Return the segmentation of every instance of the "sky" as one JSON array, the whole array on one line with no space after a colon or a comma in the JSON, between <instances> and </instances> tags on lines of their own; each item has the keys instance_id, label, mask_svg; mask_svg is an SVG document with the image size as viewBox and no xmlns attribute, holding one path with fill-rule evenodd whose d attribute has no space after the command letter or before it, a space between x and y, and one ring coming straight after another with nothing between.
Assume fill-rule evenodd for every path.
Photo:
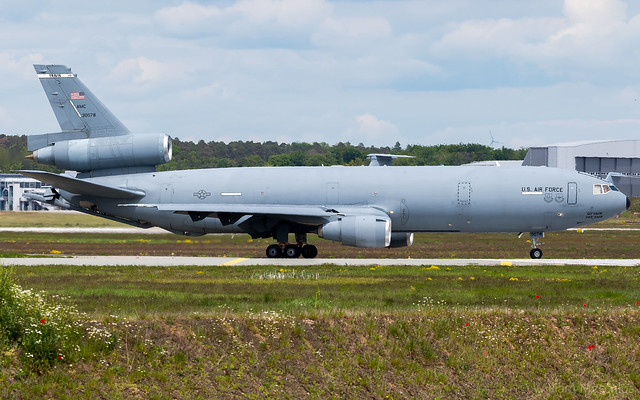
<instances>
[{"instance_id":1,"label":"sky","mask_svg":"<svg viewBox=\"0 0 640 400\"><path fill-rule=\"evenodd\" d=\"M629 0L547 0L525 1L501 0L389 0L385 1L297 0L182 1L150 0L89 2L76 0L26 0L0 3L0 109L0 134L30 134L56 132L60 130L31 64L66 64L133 133L166 133L181 140L206 141L350 142L378 146L474 143L515 148L595 139L634 139L640 135L640 2Z\"/></svg>"}]
</instances>

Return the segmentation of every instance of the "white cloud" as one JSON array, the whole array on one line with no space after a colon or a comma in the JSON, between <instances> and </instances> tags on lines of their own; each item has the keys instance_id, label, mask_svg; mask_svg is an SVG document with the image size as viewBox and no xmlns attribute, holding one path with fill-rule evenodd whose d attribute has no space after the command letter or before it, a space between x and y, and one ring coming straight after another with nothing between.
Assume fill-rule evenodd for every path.
<instances>
[{"instance_id":1,"label":"white cloud","mask_svg":"<svg viewBox=\"0 0 640 400\"><path fill-rule=\"evenodd\" d=\"M157 10L154 14L154 19L160 27L174 33L183 34L195 34L204 31L210 30L210 25L214 23L216 18L222 14L222 10L216 6L210 5L202 5L190 2L186 2L176 6L167 7Z\"/></svg>"},{"instance_id":2,"label":"white cloud","mask_svg":"<svg viewBox=\"0 0 640 400\"><path fill-rule=\"evenodd\" d=\"M456 24L434 44L434 51L449 57L476 58L500 57L518 63L534 63L555 78L563 75L576 76L580 79L585 79L595 69L604 67L611 68L610 73L635 73L635 69L625 65L624 60L630 58L637 59L637 38L640 33L640 21L637 16L627 21L627 4L620 0L564 0L563 16L507 18L476 20L467 20Z\"/></svg>"},{"instance_id":3,"label":"white cloud","mask_svg":"<svg viewBox=\"0 0 640 400\"><path fill-rule=\"evenodd\" d=\"M383 138L384 141L391 140L395 142L398 138L399 130L391 121L382 120L370 113L364 113L366 114L357 115L354 119L356 124L345 132L346 137L352 142L375 143L380 143Z\"/></svg>"},{"instance_id":4,"label":"white cloud","mask_svg":"<svg viewBox=\"0 0 640 400\"><path fill-rule=\"evenodd\" d=\"M88 9L81 0L44 0L36 4L31 0L0 6L0 71L4 76L0 89L9 94L0 105L15 123L3 119L2 130L38 133L58 128L31 64L40 62L68 64L132 131L164 131L176 136L210 140L221 137L237 140L322 140L332 143L347 140L369 144L392 145L396 142L423 144L490 141L488 131L506 145L575 140L577 135L638 136L634 121L640 118L640 79L636 69L640 62L640 5L628 0L538 0L534 2L514 2L510 0L393 1L265 0L188 1L156 0L102 2Z\"/></svg>"},{"instance_id":5,"label":"white cloud","mask_svg":"<svg viewBox=\"0 0 640 400\"><path fill-rule=\"evenodd\" d=\"M334 17L326 19L312 36L312 42L319 46L334 46L338 47L351 46L365 42L370 44L376 41L387 39L390 36L392 29L388 21L383 17L357 17L339 18Z\"/></svg>"},{"instance_id":6,"label":"white cloud","mask_svg":"<svg viewBox=\"0 0 640 400\"><path fill-rule=\"evenodd\" d=\"M229 8L229 12L233 13L236 12L242 15L249 23L263 25L275 23L277 25L294 28L305 27L316 24L320 20L330 13L332 8L330 4L323 0L246 0L238 2Z\"/></svg>"}]
</instances>

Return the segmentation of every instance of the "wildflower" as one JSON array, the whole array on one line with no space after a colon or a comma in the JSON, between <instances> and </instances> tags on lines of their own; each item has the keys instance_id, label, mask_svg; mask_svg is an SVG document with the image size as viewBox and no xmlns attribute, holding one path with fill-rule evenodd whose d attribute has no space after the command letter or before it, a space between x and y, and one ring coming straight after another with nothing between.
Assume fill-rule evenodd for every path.
<instances>
[{"instance_id":1,"label":"wildflower","mask_svg":"<svg viewBox=\"0 0 640 400\"><path fill-rule=\"evenodd\" d=\"M538 295L536 295L536 299L539 299L541 297Z\"/></svg>"},{"instance_id":2,"label":"wildflower","mask_svg":"<svg viewBox=\"0 0 640 400\"><path fill-rule=\"evenodd\" d=\"M468 321L466 324L465 322L465 326L469 326L469 325Z\"/></svg>"},{"instance_id":3,"label":"wildflower","mask_svg":"<svg viewBox=\"0 0 640 400\"><path fill-rule=\"evenodd\" d=\"M584 302L583 307L586 307L588 305L585 303Z\"/></svg>"},{"instance_id":4,"label":"wildflower","mask_svg":"<svg viewBox=\"0 0 640 400\"><path fill-rule=\"evenodd\" d=\"M591 345L590 345L586 348L589 350L591 350L595 348L595 345L593 344Z\"/></svg>"},{"instance_id":5,"label":"wildflower","mask_svg":"<svg viewBox=\"0 0 640 400\"><path fill-rule=\"evenodd\" d=\"M45 324L45 318L43 318L40 320L41 324Z\"/></svg>"}]
</instances>

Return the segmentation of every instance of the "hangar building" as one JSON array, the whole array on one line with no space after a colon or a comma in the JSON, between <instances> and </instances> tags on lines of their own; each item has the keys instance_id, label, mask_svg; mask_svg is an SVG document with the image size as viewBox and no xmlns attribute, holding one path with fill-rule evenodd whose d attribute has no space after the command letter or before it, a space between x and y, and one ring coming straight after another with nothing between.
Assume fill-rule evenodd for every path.
<instances>
[{"instance_id":1,"label":"hangar building","mask_svg":"<svg viewBox=\"0 0 640 400\"><path fill-rule=\"evenodd\" d=\"M545 166L570 169L588 173L604 178L610 173L615 173L612 176L613 182L622 192L632 197L640 197L640 140L604 140L602 141L591 141L557 144L541 147L531 147L522 164L529 166Z\"/></svg>"}]
</instances>

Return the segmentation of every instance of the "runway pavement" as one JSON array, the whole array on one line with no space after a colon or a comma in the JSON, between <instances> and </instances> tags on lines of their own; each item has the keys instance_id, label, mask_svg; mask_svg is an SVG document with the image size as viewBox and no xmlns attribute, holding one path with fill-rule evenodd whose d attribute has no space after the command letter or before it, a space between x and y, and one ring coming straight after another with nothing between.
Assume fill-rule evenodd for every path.
<instances>
[{"instance_id":1,"label":"runway pavement","mask_svg":"<svg viewBox=\"0 0 640 400\"><path fill-rule=\"evenodd\" d=\"M123 227L0 227L0 232L20 232L43 233L87 233L110 234L170 234L170 232L158 227L145 228L129 227ZM576 228L566 229L569 231L588 232L586 231L636 231L640 230L638 227L618 227L616 228ZM220 235L231 235L226 233Z\"/></svg>"},{"instance_id":2,"label":"runway pavement","mask_svg":"<svg viewBox=\"0 0 640 400\"><path fill-rule=\"evenodd\" d=\"M32 265L111 266L160 266L164 267L179 266L221 266L254 265L273 265L289 267L301 267L328 264L344 266L366 266L373 265L392 266L397 265L412 266L432 265L441 266L463 266L467 265L488 266L574 265L597 266L640 266L640 259L542 259L538 260L526 259L385 259L353 259L335 258L325 259L321 258L311 259L282 259L219 257L172 257L142 256L75 256L71 257L4 258L0 258L0 265L28 266Z\"/></svg>"}]
</instances>

